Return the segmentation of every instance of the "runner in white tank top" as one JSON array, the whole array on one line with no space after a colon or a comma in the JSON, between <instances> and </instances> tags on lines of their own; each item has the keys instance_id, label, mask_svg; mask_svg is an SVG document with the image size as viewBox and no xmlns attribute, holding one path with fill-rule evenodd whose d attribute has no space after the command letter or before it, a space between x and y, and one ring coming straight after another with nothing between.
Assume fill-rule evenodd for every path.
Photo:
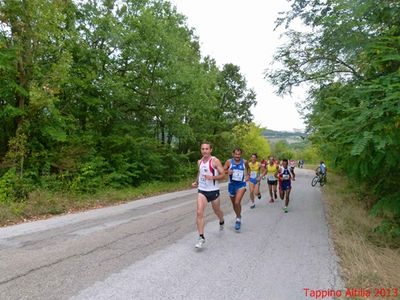
<instances>
[{"instance_id":1,"label":"runner in white tank top","mask_svg":"<svg viewBox=\"0 0 400 300\"><path fill-rule=\"evenodd\" d=\"M201 191L214 191L219 190L219 184L217 180L213 179L206 179L206 176L218 176L219 174L218 169L213 168L213 161L216 157L211 156L209 160L205 162L201 158L199 165L199 178L198 189Z\"/></svg>"},{"instance_id":2,"label":"runner in white tank top","mask_svg":"<svg viewBox=\"0 0 400 300\"><path fill-rule=\"evenodd\" d=\"M202 158L198 162L199 169L196 181L192 183L192 187L198 187L197 206L197 213L196 220L199 237L195 247L198 248L202 248L205 242L204 231L205 225L204 214L205 208L208 202L211 202L214 212L219 219L220 228L222 231L224 224L224 218L222 210L220 208L220 201L219 197L220 193L218 181L225 177L225 172L219 159L215 157L211 156L212 149L212 145L206 141L201 144L201 150Z\"/></svg>"}]
</instances>

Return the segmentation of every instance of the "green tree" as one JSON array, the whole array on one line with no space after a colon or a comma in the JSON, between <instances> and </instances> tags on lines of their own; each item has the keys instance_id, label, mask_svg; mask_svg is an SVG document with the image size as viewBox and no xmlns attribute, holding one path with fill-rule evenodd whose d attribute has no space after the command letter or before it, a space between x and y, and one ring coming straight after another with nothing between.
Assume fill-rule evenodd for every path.
<instances>
[{"instance_id":1,"label":"green tree","mask_svg":"<svg viewBox=\"0 0 400 300\"><path fill-rule=\"evenodd\" d=\"M304 33L288 30L289 43L278 50L275 58L283 66L268 71L266 75L278 88L277 93L289 93L293 87L306 82L310 85L308 102L305 108L310 112L307 116L308 127L310 138L319 149L322 155L357 182L368 187L370 193L376 194L378 202L374 211L385 215L398 225L392 228L400 228L400 194L389 187L398 185L400 162L398 155L400 149L400 132L399 127L400 110L399 101L400 73L400 26L398 21L400 16L400 2L386 0L380 1L378 6L373 0L361 1L348 0L342 1L297 0L292 2L292 10L278 21L278 25L283 24L289 26L292 20L299 18L307 25L312 28L312 32Z\"/></svg>"},{"instance_id":2,"label":"green tree","mask_svg":"<svg viewBox=\"0 0 400 300\"><path fill-rule=\"evenodd\" d=\"M243 150L243 154L246 159L250 159L250 156L255 152L260 159L265 158L267 159L271 152L269 143L267 138L262 135L264 129L260 127L255 125L254 123L249 123L251 124L246 124L238 125L234 127L233 131L238 148L239 146Z\"/></svg>"}]
</instances>

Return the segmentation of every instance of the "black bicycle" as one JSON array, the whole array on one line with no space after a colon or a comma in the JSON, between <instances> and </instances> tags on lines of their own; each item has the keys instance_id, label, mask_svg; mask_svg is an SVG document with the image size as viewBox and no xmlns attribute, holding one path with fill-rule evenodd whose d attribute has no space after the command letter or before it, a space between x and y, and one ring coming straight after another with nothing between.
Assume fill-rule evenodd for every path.
<instances>
[{"instance_id":1,"label":"black bicycle","mask_svg":"<svg viewBox=\"0 0 400 300\"><path fill-rule=\"evenodd\" d=\"M327 178L326 174L316 174L316 176L312 179L311 184L314 188L319 181L320 186L324 186L326 184Z\"/></svg>"}]
</instances>

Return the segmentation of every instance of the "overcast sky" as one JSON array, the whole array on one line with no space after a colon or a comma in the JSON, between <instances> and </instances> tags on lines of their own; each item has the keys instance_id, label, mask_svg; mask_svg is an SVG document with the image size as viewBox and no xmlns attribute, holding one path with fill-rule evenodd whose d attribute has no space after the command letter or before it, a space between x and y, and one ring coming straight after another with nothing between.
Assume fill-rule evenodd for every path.
<instances>
[{"instance_id":1,"label":"overcast sky","mask_svg":"<svg viewBox=\"0 0 400 300\"><path fill-rule=\"evenodd\" d=\"M270 129L291 131L305 128L303 121L297 110L295 103L303 101L305 94L301 92L290 97L279 97L274 94L274 88L264 78L264 72L271 62L276 48L283 43L278 39L283 29L279 32L274 32L275 22L279 12L288 10L289 6L286 0L276 0L272 1L264 0L170 0L171 3L177 7L178 12L186 16L188 26L193 28L200 41L202 56L209 55L215 59L220 67L226 63L232 63L240 66L241 72L247 79L248 86L256 91L258 104L252 111L257 124Z\"/></svg>"}]
</instances>

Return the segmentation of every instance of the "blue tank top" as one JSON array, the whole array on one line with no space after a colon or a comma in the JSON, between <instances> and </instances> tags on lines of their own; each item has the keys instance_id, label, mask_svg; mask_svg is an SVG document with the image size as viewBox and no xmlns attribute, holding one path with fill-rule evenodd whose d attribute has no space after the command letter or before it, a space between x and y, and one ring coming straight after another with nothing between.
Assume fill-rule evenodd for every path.
<instances>
[{"instance_id":1,"label":"blue tank top","mask_svg":"<svg viewBox=\"0 0 400 300\"><path fill-rule=\"evenodd\" d=\"M291 176L289 169L287 168L282 168L281 177L281 178L283 181L290 180L290 174Z\"/></svg>"},{"instance_id":2,"label":"blue tank top","mask_svg":"<svg viewBox=\"0 0 400 300\"><path fill-rule=\"evenodd\" d=\"M244 182L245 174L245 164L243 159L242 158L238 164L235 163L234 159L231 159L230 162L230 167L229 169L233 171L233 174L229 175L230 182Z\"/></svg>"}]
</instances>

